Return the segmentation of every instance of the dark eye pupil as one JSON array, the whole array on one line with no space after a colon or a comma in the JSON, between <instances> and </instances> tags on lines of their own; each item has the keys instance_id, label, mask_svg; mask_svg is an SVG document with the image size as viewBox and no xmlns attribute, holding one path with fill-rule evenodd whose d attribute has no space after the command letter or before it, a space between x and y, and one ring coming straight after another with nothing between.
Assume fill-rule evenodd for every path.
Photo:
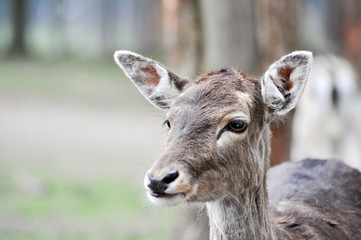
<instances>
[{"instance_id":1,"label":"dark eye pupil","mask_svg":"<svg viewBox=\"0 0 361 240\"><path fill-rule=\"evenodd\" d=\"M247 125L244 121L240 120L234 120L229 123L229 128L231 131L238 132L242 132L246 130L247 126Z\"/></svg>"}]
</instances>

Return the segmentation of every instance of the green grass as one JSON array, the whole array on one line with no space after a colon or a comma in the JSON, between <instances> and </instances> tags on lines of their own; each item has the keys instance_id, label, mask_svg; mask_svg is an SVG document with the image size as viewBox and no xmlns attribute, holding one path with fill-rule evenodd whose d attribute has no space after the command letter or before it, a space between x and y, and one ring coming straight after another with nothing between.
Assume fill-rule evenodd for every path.
<instances>
[{"instance_id":1,"label":"green grass","mask_svg":"<svg viewBox=\"0 0 361 240\"><path fill-rule=\"evenodd\" d=\"M12 239L16 240L29 239L39 240L46 239L143 239L168 239L171 222L171 213L166 211L151 212L145 208L141 202L143 190L129 182L121 179L97 179L77 181L59 176L32 176L37 179L41 191L34 193L27 192L9 177L1 173L0 178L11 187L11 191L7 188L1 187L2 193L0 199L0 214L4 219L0 220L0 239ZM141 223L149 221L149 230L139 229ZM8 217L10 221L2 226L2 221L6 221ZM149 216L143 216L146 212ZM58 225L63 226L58 229ZM46 227L42 228L43 223Z\"/></svg>"},{"instance_id":2,"label":"green grass","mask_svg":"<svg viewBox=\"0 0 361 240\"><path fill-rule=\"evenodd\" d=\"M85 183L81 182L69 182L69 180L49 179L45 181L44 192L38 196L34 196L25 200L21 199L13 208L14 212L18 212L26 216L45 216L48 214L61 214L66 213L78 217L97 217L117 211L123 214L131 214L138 211L139 206L137 203L140 194L134 190L131 186L123 181L107 180L90 181Z\"/></svg>"}]
</instances>

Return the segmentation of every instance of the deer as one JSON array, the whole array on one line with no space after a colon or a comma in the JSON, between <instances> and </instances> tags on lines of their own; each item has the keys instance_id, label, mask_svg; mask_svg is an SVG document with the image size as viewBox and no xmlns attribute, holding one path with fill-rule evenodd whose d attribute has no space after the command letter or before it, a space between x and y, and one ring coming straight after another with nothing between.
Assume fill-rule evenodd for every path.
<instances>
[{"instance_id":1,"label":"deer","mask_svg":"<svg viewBox=\"0 0 361 240\"><path fill-rule=\"evenodd\" d=\"M313 59L311 51L295 51L274 62L259 79L232 68L209 72L198 77L193 81L177 75L156 61L129 51L115 51L114 57L115 61L144 97L156 107L167 111L165 123L168 128L168 137L163 151L148 171L144 179L144 183L149 200L155 205L165 207L197 202L205 204L209 218L210 240L283 239L332 239L336 240L361 239L361 173L337 160L306 159L298 162L289 162L270 168L269 164L271 135L269 123L285 115L296 106L305 86Z\"/></svg>"}]
</instances>

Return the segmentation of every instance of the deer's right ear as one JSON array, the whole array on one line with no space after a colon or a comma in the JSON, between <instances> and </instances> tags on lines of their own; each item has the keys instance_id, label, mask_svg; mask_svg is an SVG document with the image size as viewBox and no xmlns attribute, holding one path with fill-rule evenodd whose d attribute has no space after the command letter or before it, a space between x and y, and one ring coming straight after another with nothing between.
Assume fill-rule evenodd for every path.
<instances>
[{"instance_id":1,"label":"deer's right ear","mask_svg":"<svg viewBox=\"0 0 361 240\"><path fill-rule=\"evenodd\" d=\"M184 88L184 87L189 81L181 78L176 75L159 63L155 61L132 52L128 51L116 51L114 55L114 59L119 66L132 81L145 98L158 108L164 109L168 109L175 98L177 98Z\"/></svg>"}]
</instances>

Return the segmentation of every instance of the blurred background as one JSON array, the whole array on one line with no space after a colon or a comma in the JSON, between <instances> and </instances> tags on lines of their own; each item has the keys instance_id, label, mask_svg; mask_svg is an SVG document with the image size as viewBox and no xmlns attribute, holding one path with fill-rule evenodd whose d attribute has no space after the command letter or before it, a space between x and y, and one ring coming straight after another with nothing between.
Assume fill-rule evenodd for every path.
<instances>
[{"instance_id":1,"label":"blurred background","mask_svg":"<svg viewBox=\"0 0 361 240\"><path fill-rule=\"evenodd\" d=\"M185 211L186 207L163 209L152 207L145 197L143 186L143 176L162 149L166 136L166 129L161 127L165 114L153 108L137 91L113 61L113 51L124 49L134 51L163 63L180 75L193 78L203 72L232 66L259 77L274 60L294 50L302 49L314 51L315 60L308 85L303 97L295 112L291 113L286 120L273 125L272 164L305 157L340 158L350 165L361 169L361 101L360 92L361 56L361 2L357 0L296 0L292 1L282 0L135 0L0 0L0 239L14 240L69 239L207 239L207 223L202 210Z\"/></svg>"}]
</instances>

